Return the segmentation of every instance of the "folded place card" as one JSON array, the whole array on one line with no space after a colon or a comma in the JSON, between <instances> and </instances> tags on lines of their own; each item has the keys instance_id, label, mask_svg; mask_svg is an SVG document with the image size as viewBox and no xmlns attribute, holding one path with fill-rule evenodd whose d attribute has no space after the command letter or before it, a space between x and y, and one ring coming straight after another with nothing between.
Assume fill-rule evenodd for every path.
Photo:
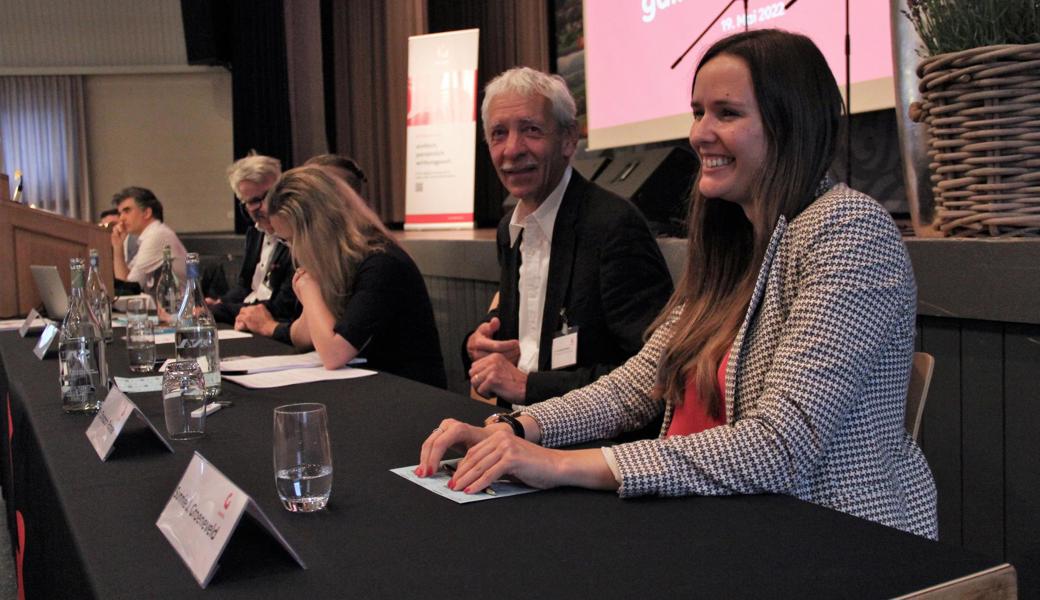
<instances>
[{"instance_id":1,"label":"folded place card","mask_svg":"<svg viewBox=\"0 0 1040 600\"><path fill-rule=\"evenodd\" d=\"M20 337L25 337L34 326L44 322L40 319L40 315L35 308L30 310L29 314L18 329Z\"/></svg>"},{"instance_id":2,"label":"folded place card","mask_svg":"<svg viewBox=\"0 0 1040 600\"><path fill-rule=\"evenodd\" d=\"M304 562L253 500L196 451L194 456L157 521L157 526L185 563L200 586L205 589L216 571L219 559L244 513L248 513L273 537L278 541L302 568L306 569Z\"/></svg>"},{"instance_id":3,"label":"folded place card","mask_svg":"<svg viewBox=\"0 0 1040 600\"><path fill-rule=\"evenodd\" d=\"M55 343L58 339L59 329L55 324L48 324L44 329L36 345L33 350L38 359L43 360L48 353L56 349Z\"/></svg>"},{"instance_id":4,"label":"folded place card","mask_svg":"<svg viewBox=\"0 0 1040 600\"><path fill-rule=\"evenodd\" d=\"M119 389L118 385L112 385L107 396L94 419L86 432L87 436L102 462L107 460L114 448L115 442L131 415L136 415L155 435L170 452L174 452L173 448L138 407Z\"/></svg>"}]
</instances>

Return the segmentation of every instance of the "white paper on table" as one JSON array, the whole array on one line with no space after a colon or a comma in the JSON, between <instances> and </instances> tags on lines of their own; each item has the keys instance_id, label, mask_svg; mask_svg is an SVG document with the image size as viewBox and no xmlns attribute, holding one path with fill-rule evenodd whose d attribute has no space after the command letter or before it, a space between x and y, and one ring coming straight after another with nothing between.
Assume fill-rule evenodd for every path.
<instances>
[{"instance_id":1,"label":"white paper on table","mask_svg":"<svg viewBox=\"0 0 1040 600\"><path fill-rule=\"evenodd\" d=\"M319 381L358 378L377 374L375 371L350 367L342 367L336 370L329 370L319 367L300 368L243 375L223 375L223 378L248 388L258 389L263 388L272 388Z\"/></svg>"},{"instance_id":2,"label":"white paper on table","mask_svg":"<svg viewBox=\"0 0 1040 600\"><path fill-rule=\"evenodd\" d=\"M321 367L323 363L319 355L315 350L304 354L276 355L271 356L230 358L221 361L220 367L222 372L231 375L237 375L252 374L302 368ZM365 358L356 358L347 363L351 365L363 364L367 362Z\"/></svg>"},{"instance_id":3,"label":"white paper on table","mask_svg":"<svg viewBox=\"0 0 1040 600\"><path fill-rule=\"evenodd\" d=\"M154 392L162 390L162 382L163 376L157 376L131 377L124 377L116 376L114 379L118 387L125 393L135 393Z\"/></svg>"},{"instance_id":4,"label":"white paper on table","mask_svg":"<svg viewBox=\"0 0 1040 600\"><path fill-rule=\"evenodd\" d=\"M421 478L416 476L414 472L418 465L407 466L390 470L390 471L436 494L449 499L457 503L467 503L500 498L541 491L516 482L497 481L480 493L472 494L467 494L462 491L455 491L448 488L447 484L451 477L449 473L443 468L433 475ZM442 461L441 465L456 465L461 459Z\"/></svg>"},{"instance_id":5,"label":"white paper on table","mask_svg":"<svg viewBox=\"0 0 1040 600\"><path fill-rule=\"evenodd\" d=\"M5 319L0 321L0 331L18 330L24 322L24 319ZM37 316L30 325L30 331L36 331L41 330L52 321Z\"/></svg>"},{"instance_id":6,"label":"white paper on table","mask_svg":"<svg viewBox=\"0 0 1040 600\"><path fill-rule=\"evenodd\" d=\"M252 337L252 333L239 331L231 329L220 329L218 332L218 339L222 340L231 339ZM160 334L157 330L155 336L155 344L170 344L175 343L175 332Z\"/></svg>"}]
</instances>

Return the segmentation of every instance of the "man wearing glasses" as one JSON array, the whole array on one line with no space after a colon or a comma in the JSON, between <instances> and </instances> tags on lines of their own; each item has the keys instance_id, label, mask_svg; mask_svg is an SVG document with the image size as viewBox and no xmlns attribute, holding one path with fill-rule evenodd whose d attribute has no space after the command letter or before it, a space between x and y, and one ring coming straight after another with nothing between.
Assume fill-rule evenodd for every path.
<instances>
[{"instance_id":1,"label":"man wearing glasses","mask_svg":"<svg viewBox=\"0 0 1040 600\"><path fill-rule=\"evenodd\" d=\"M232 324L238 329L290 343L289 328L292 321L299 316L301 308L292 289L293 267L289 249L275 239L263 205L264 196L281 175L281 165L277 159L252 153L230 165L227 171L229 183L239 201L239 205L255 224L247 231L245 252L241 272L233 287L218 299L206 298L217 321Z\"/></svg>"}]
</instances>

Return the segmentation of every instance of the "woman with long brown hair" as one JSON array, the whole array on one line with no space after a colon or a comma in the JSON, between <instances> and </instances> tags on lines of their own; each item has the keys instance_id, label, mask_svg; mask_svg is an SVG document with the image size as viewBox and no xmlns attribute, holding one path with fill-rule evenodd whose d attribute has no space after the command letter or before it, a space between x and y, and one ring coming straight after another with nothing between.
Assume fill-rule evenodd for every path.
<instances>
[{"instance_id":1,"label":"woman with long brown hair","mask_svg":"<svg viewBox=\"0 0 1040 600\"><path fill-rule=\"evenodd\" d=\"M902 427L915 331L916 289L907 253L892 218L876 201L827 177L836 152L843 108L837 85L821 53L807 37L775 30L757 30L721 39L705 53L693 78L690 142L702 163L691 205L687 265L675 292L640 354L589 386L511 414L492 417L484 428L446 419L423 443L417 475L434 473L445 450L454 444L469 448L448 486L473 494L507 473L537 487L565 485L617 490L621 496L782 493L928 537L937 537L935 483L921 450ZM588 450L550 450L641 428L664 412L660 438Z\"/></svg>"},{"instance_id":2,"label":"woman with long brown hair","mask_svg":"<svg viewBox=\"0 0 1040 600\"><path fill-rule=\"evenodd\" d=\"M309 166L286 171L266 196L266 208L275 236L290 247L296 270L292 286L303 307L302 315L290 325L291 342L299 349L316 349L327 369L337 369L359 356L366 359L368 367L445 388L446 379L432 307L421 275L411 258L399 247L379 219L347 184L321 167Z\"/></svg>"}]
</instances>

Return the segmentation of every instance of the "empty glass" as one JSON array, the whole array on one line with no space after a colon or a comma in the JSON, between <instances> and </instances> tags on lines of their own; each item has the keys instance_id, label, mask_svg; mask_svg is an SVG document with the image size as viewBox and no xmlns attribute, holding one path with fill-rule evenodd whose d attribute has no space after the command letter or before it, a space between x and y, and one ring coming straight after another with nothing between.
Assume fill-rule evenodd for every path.
<instances>
[{"instance_id":1,"label":"empty glass","mask_svg":"<svg viewBox=\"0 0 1040 600\"><path fill-rule=\"evenodd\" d=\"M201 368L194 360L172 362L168 365L163 377L163 401L166 427L170 438L176 440L188 440L203 437L205 422L205 382Z\"/></svg>"},{"instance_id":2,"label":"empty glass","mask_svg":"<svg viewBox=\"0 0 1040 600\"><path fill-rule=\"evenodd\" d=\"M154 368L156 353L154 330L147 311L147 298L133 298L128 301L127 310L126 344L129 358L129 369L134 372L151 372Z\"/></svg>"},{"instance_id":3,"label":"empty glass","mask_svg":"<svg viewBox=\"0 0 1040 600\"><path fill-rule=\"evenodd\" d=\"M274 409L274 468L277 491L284 507L291 512L314 512L326 507L331 491L333 470L326 409L322 403L305 403L281 406Z\"/></svg>"}]
</instances>

